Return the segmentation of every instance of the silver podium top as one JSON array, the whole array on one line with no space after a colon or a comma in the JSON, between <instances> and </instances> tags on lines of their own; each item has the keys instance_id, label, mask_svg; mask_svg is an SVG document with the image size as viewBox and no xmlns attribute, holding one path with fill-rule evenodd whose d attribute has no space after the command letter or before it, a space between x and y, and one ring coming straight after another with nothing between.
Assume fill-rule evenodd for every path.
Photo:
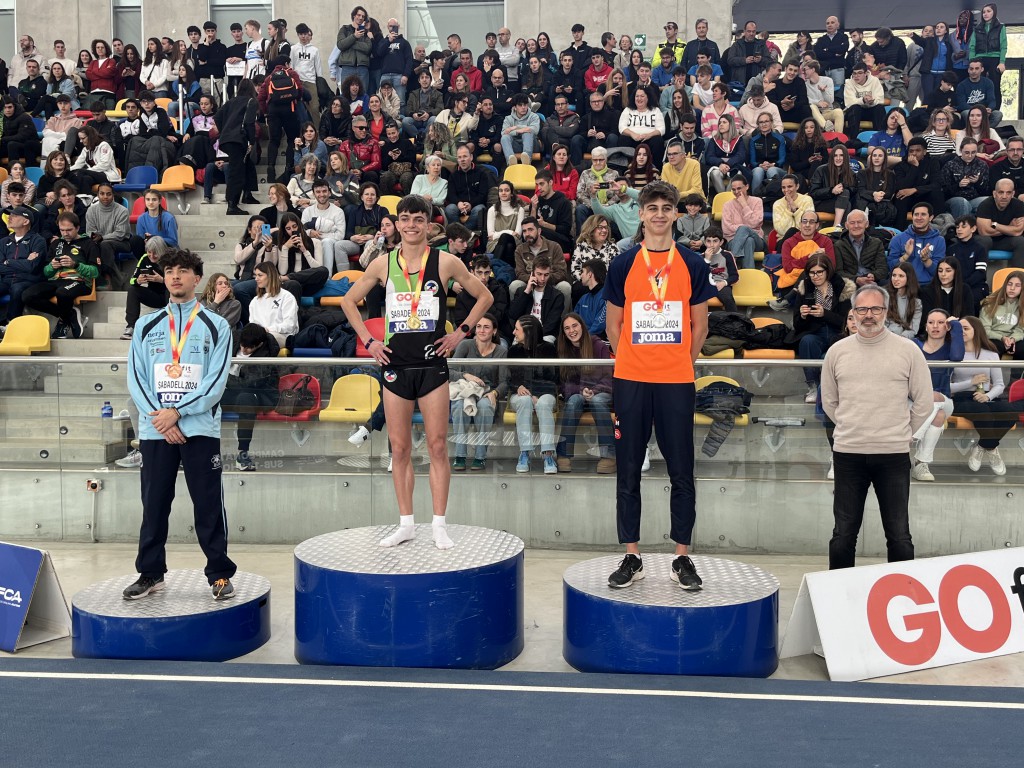
<instances>
[{"instance_id":1,"label":"silver podium top","mask_svg":"<svg viewBox=\"0 0 1024 768\"><path fill-rule=\"evenodd\" d=\"M645 579L626 588L616 589L608 586L608 577L618 568L623 556L618 555L596 558L575 563L566 569L563 578L565 584L588 595L613 601L652 606L691 608L710 608L747 603L769 597L780 589L779 581L770 573L756 566L720 558L690 555L698 574L703 579L703 588L699 591L683 591L671 577L671 564L676 555L662 554L642 554Z\"/></svg>"},{"instance_id":2,"label":"silver podium top","mask_svg":"<svg viewBox=\"0 0 1024 768\"><path fill-rule=\"evenodd\" d=\"M447 532L456 545L450 550L439 550L434 546L430 525L416 525L416 537L395 547L387 548L379 546L378 541L393 532L397 526L389 525L349 529L323 534L300 543L295 550L296 559L313 566L325 569L356 573L410 575L448 572L472 569L508 560L520 554L525 548L522 540L507 532L480 527L463 525L447 525Z\"/></svg>"},{"instance_id":3,"label":"silver podium top","mask_svg":"<svg viewBox=\"0 0 1024 768\"><path fill-rule=\"evenodd\" d=\"M214 600L204 571L194 569L169 571L165 576L165 588L139 600L124 600L121 592L137 579L137 575L118 577L94 584L75 594L72 599L73 608L95 615L119 618L139 618L160 619L202 614L226 610L270 594L271 586L268 580L258 575L239 571L231 579L236 595L228 600Z\"/></svg>"}]
</instances>

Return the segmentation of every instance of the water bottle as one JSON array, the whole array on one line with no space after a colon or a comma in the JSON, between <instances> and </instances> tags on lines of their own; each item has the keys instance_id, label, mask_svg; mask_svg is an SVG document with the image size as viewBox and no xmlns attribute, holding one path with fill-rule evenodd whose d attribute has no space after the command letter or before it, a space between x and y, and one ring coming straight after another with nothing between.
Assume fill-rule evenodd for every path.
<instances>
[{"instance_id":1,"label":"water bottle","mask_svg":"<svg viewBox=\"0 0 1024 768\"><path fill-rule=\"evenodd\" d=\"M113 410L110 401L104 401L101 410L101 438L104 454L106 451L106 446L112 442L113 434Z\"/></svg>"}]
</instances>

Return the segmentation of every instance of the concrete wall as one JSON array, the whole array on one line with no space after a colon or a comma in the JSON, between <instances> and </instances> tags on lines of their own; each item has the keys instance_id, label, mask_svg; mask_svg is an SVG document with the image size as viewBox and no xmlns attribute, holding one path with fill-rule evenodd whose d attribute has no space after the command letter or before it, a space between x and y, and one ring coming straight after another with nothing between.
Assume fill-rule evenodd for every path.
<instances>
[{"instance_id":1,"label":"concrete wall","mask_svg":"<svg viewBox=\"0 0 1024 768\"><path fill-rule=\"evenodd\" d=\"M647 33L650 48L664 38L663 25L670 20L678 22L682 40L693 38L694 21L701 16L709 20L711 37L724 49L728 44L732 20L730 3L711 4L692 0L661 2L646 0L630 3L562 4L554 0L506 0L506 23L515 38L533 36L540 30L548 31L556 48L565 48L571 41L570 27L578 21L587 27L586 40L598 46L602 32ZM111 39L111 4L105 0L51 0L46 4L47 14L40 14L36 3L18 0L16 8L17 32L32 35L40 50L49 52L54 38L64 39L72 58L94 38ZM357 3L324 3L313 0L276 0L273 13L289 22L289 39L296 41L294 27L304 20L314 31L314 42L323 52L325 64L340 25L348 21L351 7ZM167 35L186 40L185 29L192 24L200 25L208 18L209 0L143 0L143 29L145 37ZM371 5L373 15L383 24L390 15L398 18L405 28L405 0L380 0ZM230 41L228 30L220 30L220 39L226 43ZM467 42L475 51L481 41ZM265 25L269 18L260 20Z\"/></svg>"}]
</instances>

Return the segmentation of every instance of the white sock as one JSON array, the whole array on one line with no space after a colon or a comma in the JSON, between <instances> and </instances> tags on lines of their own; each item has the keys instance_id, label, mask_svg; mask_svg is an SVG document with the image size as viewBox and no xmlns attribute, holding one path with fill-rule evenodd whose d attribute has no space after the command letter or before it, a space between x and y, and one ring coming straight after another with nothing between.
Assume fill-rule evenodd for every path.
<instances>
[{"instance_id":1,"label":"white sock","mask_svg":"<svg viewBox=\"0 0 1024 768\"><path fill-rule=\"evenodd\" d=\"M414 516L410 515L400 516L400 524L395 531L379 541L379 546L384 547L393 547L407 541L411 541L415 536Z\"/></svg>"},{"instance_id":2,"label":"white sock","mask_svg":"<svg viewBox=\"0 0 1024 768\"><path fill-rule=\"evenodd\" d=\"M433 540L437 548L443 550L449 549L454 547L454 543L448 535L445 516L441 515L434 515L432 523Z\"/></svg>"}]
</instances>

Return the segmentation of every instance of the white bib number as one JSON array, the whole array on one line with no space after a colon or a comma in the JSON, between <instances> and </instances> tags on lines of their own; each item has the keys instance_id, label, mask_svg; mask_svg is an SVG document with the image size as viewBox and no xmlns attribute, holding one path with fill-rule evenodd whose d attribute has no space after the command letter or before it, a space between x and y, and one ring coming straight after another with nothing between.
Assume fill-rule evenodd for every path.
<instances>
[{"instance_id":1,"label":"white bib number","mask_svg":"<svg viewBox=\"0 0 1024 768\"><path fill-rule=\"evenodd\" d=\"M387 313L388 335L412 332L434 332L440 315L438 296L422 293L416 314L420 322L418 327L410 327L409 320L412 314L412 307L411 294L398 293L394 295L393 301L388 302Z\"/></svg>"},{"instance_id":2,"label":"white bib number","mask_svg":"<svg viewBox=\"0 0 1024 768\"><path fill-rule=\"evenodd\" d=\"M665 301L659 313L656 307L656 303L652 301L633 302L632 307L630 332L632 344L637 345L681 344L683 337L683 308L681 302Z\"/></svg>"},{"instance_id":3,"label":"white bib number","mask_svg":"<svg viewBox=\"0 0 1024 768\"><path fill-rule=\"evenodd\" d=\"M173 376L172 373L178 373L173 363L155 363L154 368L154 377L155 387L161 406L166 407L173 407L179 403L184 396L198 390L202 377L203 366L199 364L181 364L180 376Z\"/></svg>"}]
</instances>

